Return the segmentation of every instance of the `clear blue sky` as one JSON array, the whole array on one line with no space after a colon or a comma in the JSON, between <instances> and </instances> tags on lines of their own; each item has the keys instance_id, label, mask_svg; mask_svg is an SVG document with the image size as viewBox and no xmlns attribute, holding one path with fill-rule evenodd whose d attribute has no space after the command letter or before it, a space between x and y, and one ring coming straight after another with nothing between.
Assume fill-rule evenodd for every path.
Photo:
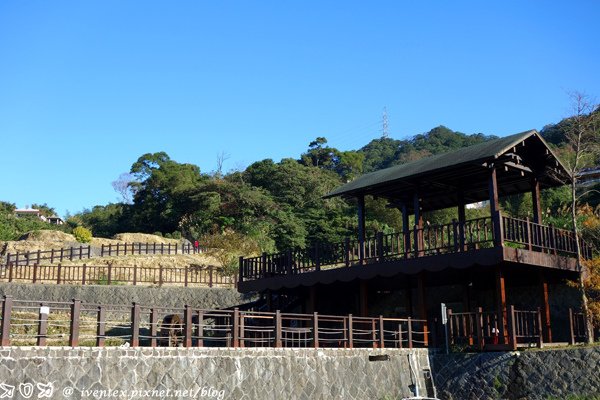
<instances>
[{"instance_id":1,"label":"clear blue sky","mask_svg":"<svg viewBox=\"0 0 600 400\"><path fill-rule=\"evenodd\" d=\"M47 202L62 214L118 200L110 184L143 153L165 151L176 161L198 164L204 173L215 169L218 153L227 153L226 170L242 167L265 158L297 157L317 135L327 137L330 145L344 150L359 148L381 134L382 107L387 107L391 137L407 138L441 124L466 133L480 132L502 136L556 122L569 114L568 90L579 90L597 98L600 94L600 1L426 1L149 1L20 1L1 0L0 11L0 199L22 205Z\"/></svg>"}]
</instances>

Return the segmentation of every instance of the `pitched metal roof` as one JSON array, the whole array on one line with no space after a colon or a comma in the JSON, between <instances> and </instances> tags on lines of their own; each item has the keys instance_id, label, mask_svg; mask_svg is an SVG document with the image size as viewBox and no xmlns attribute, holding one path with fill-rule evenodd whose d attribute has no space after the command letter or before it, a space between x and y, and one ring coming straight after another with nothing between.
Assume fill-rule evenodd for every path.
<instances>
[{"instance_id":1,"label":"pitched metal roof","mask_svg":"<svg viewBox=\"0 0 600 400\"><path fill-rule=\"evenodd\" d=\"M537 136L547 148L546 144L535 129L524 132L470 146L453 151L428 157L412 162L391 167L363 175L352 181L336 189L324 196L326 198L343 195L350 195L368 191L371 188L387 184L395 181L418 177L420 175L426 174L430 175L438 171L450 169L457 169L466 164L472 164L497 158L510 149L532 136Z\"/></svg>"}]
</instances>

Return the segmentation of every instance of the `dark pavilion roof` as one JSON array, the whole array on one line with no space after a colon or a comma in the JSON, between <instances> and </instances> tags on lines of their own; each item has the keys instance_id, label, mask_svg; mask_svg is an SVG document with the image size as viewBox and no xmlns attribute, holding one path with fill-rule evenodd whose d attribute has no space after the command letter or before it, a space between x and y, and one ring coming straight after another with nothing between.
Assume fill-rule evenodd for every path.
<instances>
[{"instance_id":1,"label":"dark pavilion roof","mask_svg":"<svg viewBox=\"0 0 600 400\"><path fill-rule=\"evenodd\" d=\"M404 203L411 209L415 192L421 198L423 210L434 210L458 205L459 191L468 203L480 201L488 199L489 170L492 165L497 168L499 192L501 196L530 191L532 178L537 178L542 188L559 186L563 185L568 173L536 130L531 130L437 155L363 175L327 194L326 198L337 196L354 197L369 195L386 198L393 203Z\"/></svg>"}]
</instances>

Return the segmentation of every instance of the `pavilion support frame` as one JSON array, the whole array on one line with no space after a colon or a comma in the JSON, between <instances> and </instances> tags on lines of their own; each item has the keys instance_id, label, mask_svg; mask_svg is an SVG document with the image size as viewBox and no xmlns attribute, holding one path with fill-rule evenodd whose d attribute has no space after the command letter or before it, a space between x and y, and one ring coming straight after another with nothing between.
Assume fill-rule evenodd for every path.
<instances>
[{"instance_id":1,"label":"pavilion support frame","mask_svg":"<svg viewBox=\"0 0 600 400\"><path fill-rule=\"evenodd\" d=\"M549 288L548 281L546 275L541 268L539 271L539 279L541 295L541 305L543 330L544 342L548 343L552 343L551 317L550 313L549 296Z\"/></svg>"},{"instance_id":2,"label":"pavilion support frame","mask_svg":"<svg viewBox=\"0 0 600 400\"><path fill-rule=\"evenodd\" d=\"M366 220L365 213L365 198L363 194L357 198L358 208L358 230L359 252L359 258L360 264L363 264L365 255L365 229L366 225L365 220Z\"/></svg>"},{"instance_id":3,"label":"pavilion support frame","mask_svg":"<svg viewBox=\"0 0 600 400\"><path fill-rule=\"evenodd\" d=\"M507 332L508 334L508 318L506 296L505 279L504 272L501 266L497 266L495 269L495 295L497 314L499 319L498 323L499 335L500 338L504 338L504 343L507 343L508 337Z\"/></svg>"}]
</instances>

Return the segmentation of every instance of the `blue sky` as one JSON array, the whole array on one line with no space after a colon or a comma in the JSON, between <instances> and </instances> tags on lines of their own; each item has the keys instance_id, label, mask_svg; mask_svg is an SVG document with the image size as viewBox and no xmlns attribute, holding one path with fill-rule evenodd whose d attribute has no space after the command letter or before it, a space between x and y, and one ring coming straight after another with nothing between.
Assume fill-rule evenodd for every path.
<instances>
[{"instance_id":1,"label":"blue sky","mask_svg":"<svg viewBox=\"0 0 600 400\"><path fill-rule=\"evenodd\" d=\"M1 1L0 6L0 199L21 206L46 202L62 214L118 200L111 183L143 153L165 151L176 161L198 164L204 173L216 169L217 154L226 153L225 170L240 168L265 158L297 157L317 135L327 137L330 145L344 150L358 148L381 135L382 109L387 106L390 136L404 139L442 124L461 132L506 135L556 122L569 114L568 90L580 90L596 98L600 95L600 3L596 1L409 2L405 1L237 1Z\"/></svg>"}]
</instances>

